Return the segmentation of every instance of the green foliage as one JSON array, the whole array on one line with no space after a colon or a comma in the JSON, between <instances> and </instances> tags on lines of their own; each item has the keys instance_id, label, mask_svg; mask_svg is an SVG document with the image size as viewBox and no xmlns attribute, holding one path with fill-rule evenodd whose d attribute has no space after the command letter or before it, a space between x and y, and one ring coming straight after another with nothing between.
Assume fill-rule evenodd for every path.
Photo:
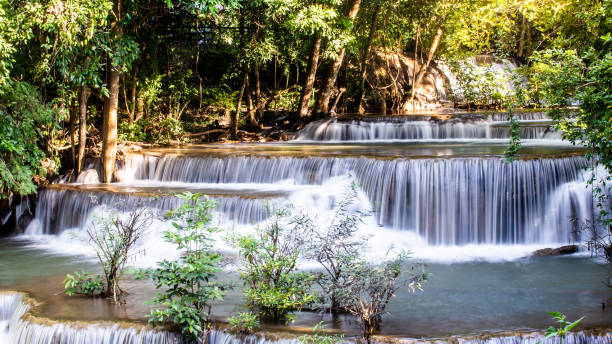
<instances>
[{"instance_id":1,"label":"green foliage","mask_svg":"<svg viewBox=\"0 0 612 344\"><path fill-rule=\"evenodd\" d=\"M520 127L518 122L511 112L509 112L510 130L510 141L508 146L504 153L507 162L510 163L516 160L521 144L520 139Z\"/></svg>"},{"instance_id":2,"label":"green foliage","mask_svg":"<svg viewBox=\"0 0 612 344\"><path fill-rule=\"evenodd\" d=\"M71 296L75 294L79 294L88 296L92 297L97 295L101 295L105 292L104 285L103 281L99 275L93 275L84 271L79 272L77 271L72 274L67 274L65 279L63 281L66 295Z\"/></svg>"},{"instance_id":3,"label":"green foliage","mask_svg":"<svg viewBox=\"0 0 612 344\"><path fill-rule=\"evenodd\" d=\"M293 90L290 90L281 94L275 99L272 100L269 104L270 109L279 110L291 111L297 108L300 98L301 87L297 87Z\"/></svg>"},{"instance_id":4,"label":"green foliage","mask_svg":"<svg viewBox=\"0 0 612 344\"><path fill-rule=\"evenodd\" d=\"M119 125L119 136L121 140L137 142L145 142L165 144L174 142L183 143L189 143L189 138L183 127L183 122L172 117L158 116L140 119L132 124L122 121Z\"/></svg>"},{"instance_id":5,"label":"green foliage","mask_svg":"<svg viewBox=\"0 0 612 344\"><path fill-rule=\"evenodd\" d=\"M460 92L458 92L456 101L464 102L470 107L474 106L478 107L499 106L505 102L510 92L507 87L507 82L505 74L500 71L496 71L489 67L485 66L479 66L469 61L457 61L449 63L456 77Z\"/></svg>"},{"instance_id":6,"label":"green foliage","mask_svg":"<svg viewBox=\"0 0 612 344\"><path fill-rule=\"evenodd\" d=\"M593 50L580 57L575 50L567 51L553 50L534 55L533 60L535 72L534 77L535 83L540 86L542 100L548 105L553 107L550 113L556 123L557 128L561 131L566 139L575 144L579 144L588 148L587 156L592 162L592 173L591 183L597 199L597 205L600 210L600 221L607 225L612 222L607 201L607 196L610 191L609 183L612 178L612 105L612 54L608 49L598 52ZM604 42L604 46L608 47L612 44L612 40L609 35L601 38ZM603 166L607 172L598 176L597 166ZM578 104L578 109L567 107L574 104Z\"/></svg>"},{"instance_id":7,"label":"green foliage","mask_svg":"<svg viewBox=\"0 0 612 344\"><path fill-rule=\"evenodd\" d=\"M571 323L566 320L566 316L559 312L549 312L549 313L557 323L559 327L555 328L554 326L550 326L547 330L545 340L554 337L559 337L559 343L562 344L566 334L570 331L579 323L585 318L583 317Z\"/></svg>"},{"instance_id":8,"label":"green foliage","mask_svg":"<svg viewBox=\"0 0 612 344\"><path fill-rule=\"evenodd\" d=\"M233 316L229 318L229 322L232 330L241 334L251 334L255 331L260 328L260 324L258 315L251 312L240 312L237 316Z\"/></svg>"},{"instance_id":9,"label":"green foliage","mask_svg":"<svg viewBox=\"0 0 612 344\"><path fill-rule=\"evenodd\" d=\"M368 238L359 236L357 232L358 226L369 213L358 210L352 212L351 208L357 199L357 186L354 182L334 206L334 214L328 226L324 228L313 228L308 232L312 233L306 256L318 262L323 268L323 273L318 274L317 282L329 298L329 306L332 312L342 311L343 306L336 295L337 291L343 289L349 281L348 268L361 254L366 245ZM311 226L314 222L307 218L299 220Z\"/></svg>"},{"instance_id":10,"label":"green foliage","mask_svg":"<svg viewBox=\"0 0 612 344\"><path fill-rule=\"evenodd\" d=\"M570 106L575 100L577 85L581 82L585 66L583 60L580 58L575 50L550 49L550 50L535 52L531 57L532 66L530 67L531 73L529 80L529 88L534 93L533 98L541 100L543 106L550 107L563 107Z\"/></svg>"},{"instance_id":11,"label":"green foliage","mask_svg":"<svg viewBox=\"0 0 612 344\"><path fill-rule=\"evenodd\" d=\"M11 81L7 86L0 89L0 197L6 197L13 193L24 195L33 193L37 190L33 180L37 175L44 177L48 170L53 173L58 166L58 161L44 161L48 155L42 148L46 142L51 136L51 132L57 129L59 119L57 114L51 106L43 103L37 89L28 83L20 81Z\"/></svg>"},{"instance_id":12,"label":"green foliage","mask_svg":"<svg viewBox=\"0 0 612 344\"><path fill-rule=\"evenodd\" d=\"M297 265L300 254L305 244L306 233L304 223L294 222L289 209L284 209L275 210L265 226L255 228L255 234L234 234L230 239L233 245L239 249L239 254L242 259L242 265L239 272L245 287L244 294L247 306L259 313L262 317L287 323L294 319L292 311L299 310L314 301L315 297L310 291L313 280L311 275L298 269Z\"/></svg>"},{"instance_id":13,"label":"green foliage","mask_svg":"<svg viewBox=\"0 0 612 344\"><path fill-rule=\"evenodd\" d=\"M152 214L144 208L138 208L125 217L120 217L117 213L112 213L106 217L98 217L94 225L88 229L89 244L94 249L103 272L105 285L104 294L112 298L114 302L120 303L123 292L120 287L120 282L124 274L127 262L137 254L133 250L144 233L148 228L151 222Z\"/></svg>"},{"instance_id":14,"label":"green foliage","mask_svg":"<svg viewBox=\"0 0 612 344\"><path fill-rule=\"evenodd\" d=\"M212 303L216 300L221 300L230 286L217 281L216 274L221 271L222 256L214 251L214 240L211 235L218 233L220 229L211 225L212 210L217 204L206 196L187 192L177 196L186 202L168 214L167 217L173 220L171 229L163 232L164 240L174 245L183 255L182 259L176 261L164 260L157 263L157 268L141 271L137 274L138 278L150 277L160 291L155 298L148 302L164 307L153 309L149 315L149 321L155 326L161 323L171 323L178 328L182 334L191 340L199 340L209 325Z\"/></svg>"},{"instance_id":15,"label":"green foliage","mask_svg":"<svg viewBox=\"0 0 612 344\"><path fill-rule=\"evenodd\" d=\"M421 290L421 285L427 276L422 265L418 264L410 264L409 252L401 252L393 257L384 260L378 264L372 263L360 258L352 258L346 263L344 272L347 281L343 287L336 290L336 295L344 309L348 312L359 317L363 328L363 336L368 342L373 334L378 330L387 305L395 295L396 291L405 286L410 292Z\"/></svg>"},{"instance_id":16,"label":"green foliage","mask_svg":"<svg viewBox=\"0 0 612 344\"><path fill-rule=\"evenodd\" d=\"M313 333L311 334L304 335L298 338L302 344L337 344L335 343L341 344L345 342L344 335L329 335L325 334L324 329L323 322L318 322L320 323L315 324L313 328Z\"/></svg>"}]
</instances>

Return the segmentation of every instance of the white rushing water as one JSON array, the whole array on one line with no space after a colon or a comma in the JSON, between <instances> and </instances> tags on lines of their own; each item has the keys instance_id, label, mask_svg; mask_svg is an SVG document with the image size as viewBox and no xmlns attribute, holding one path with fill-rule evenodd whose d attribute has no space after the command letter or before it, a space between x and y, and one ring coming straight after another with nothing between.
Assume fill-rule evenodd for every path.
<instances>
[{"instance_id":1,"label":"white rushing water","mask_svg":"<svg viewBox=\"0 0 612 344\"><path fill-rule=\"evenodd\" d=\"M294 140L299 141L356 142L414 141L498 139L503 139L507 140L510 136L510 128L509 119L506 114L490 114L484 115L471 116L465 119L415 115L380 117L364 117L355 119L347 118L336 118L311 122L295 135ZM516 113L514 117L519 120L521 138L529 140L561 140L561 135L552 129L552 121L546 114L539 112Z\"/></svg>"},{"instance_id":2,"label":"white rushing water","mask_svg":"<svg viewBox=\"0 0 612 344\"><path fill-rule=\"evenodd\" d=\"M4 344L184 344L182 338L175 333L145 329L144 328L104 324L89 324L69 322L55 322L44 319L37 320L36 317L24 317L30 310L30 306L24 302L22 294L18 293L0 293L0 342ZM402 343L445 343L452 342L464 344L535 344L541 342L545 344L559 344L561 339L555 338L544 340L542 333L530 332L524 333L490 335L482 337L453 337L441 339L423 339L395 338L393 342ZM207 337L206 343L211 344L300 344L300 340L294 336L282 339L268 339L264 333L254 335L242 336L237 336L222 330L212 330ZM571 332L563 339L563 343L572 344L607 344L612 343L612 334L608 333L600 334L592 334L584 332ZM349 343L356 343L355 339L349 337L344 340Z\"/></svg>"},{"instance_id":3,"label":"white rushing water","mask_svg":"<svg viewBox=\"0 0 612 344\"><path fill-rule=\"evenodd\" d=\"M359 186L358 208L372 210L372 214L359 229L363 235L368 235L372 252L386 252L389 247L412 250L416 257L439 262L460 262L478 260L503 261L520 259L539 248L578 242L583 238L572 218L579 223L591 219L594 211L591 191L586 186L586 158L571 154L538 156L549 147L563 147L562 153L568 151L556 133L548 128L550 119L544 113L526 112L515 114L533 139L524 145L533 152L528 158L509 163L487 144L487 139L507 137L507 114L470 114L443 120L420 116L362 118L348 122L335 119L311 123L297 135L298 139L315 140L404 140L437 139L441 142L426 145L360 144L329 145L324 143L305 145L221 145L128 154L117 170L120 182L109 185L92 183L95 166L78 177L79 185L69 183L40 190L34 219L24 233L34 245L54 252L91 255L91 250L82 242L97 217L113 212L124 214L142 206L162 214L182 203L172 193L187 190L209 194L218 201L215 224L228 229L247 231L266 219L266 205L282 206L289 203L323 223L329 219L334 204L353 182ZM140 263L148 266L168 254L160 234L169 224L159 217L147 235L144 248L148 257ZM451 142L458 138L479 143L456 145Z\"/></svg>"}]
</instances>

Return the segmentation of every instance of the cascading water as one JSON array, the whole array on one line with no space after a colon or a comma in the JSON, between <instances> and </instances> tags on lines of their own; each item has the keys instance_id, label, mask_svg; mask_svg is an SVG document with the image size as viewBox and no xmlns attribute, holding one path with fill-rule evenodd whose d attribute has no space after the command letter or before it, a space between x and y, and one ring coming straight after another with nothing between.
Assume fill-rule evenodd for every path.
<instances>
[{"instance_id":1,"label":"cascading water","mask_svg":"<svg viewBox=\"0 0 612 344\"><path fill-rule=\"evenodd\" d=\"M3 339L2 343L11 344L125 344L180 344L184 343L179 335L170 332L131 328L123 328L116 324L108 326L94 324L85 326L76 326L55 322L51 324L47 321L33 322L33 317L24 317L31 307L24 302L22 294L16 293L9 293L0 295L0 321L7 321L4 332L0 332L0 339Z\"/></svg>"},{"instance_id":2,"label":"cascading water","mask_svg":"<svg viewBox=\"0 0 612 344\"><path fill-rule=\"evenodd\" d=\"M516 260L543 246L571 242L581 239L570 216L579 222L591 219L594 210L591 192L586 186L588 163L580 149L562 143L559 135L550 128L551 120L542 113L519 113L516 117L522 123L521 134L526 141L521 149L520 159L510 164L503 157L509 129L506 114L473 114L458 116L369 117L350 120L338 119L311 123L298 133L294 142L271 144L212 145L151 149L128 154L117 170L118 183L104 185L96 183L96 162L72 184L52 185L40 191L34 221L28 226L26 239L50 242L33 248L77 254L77 245L69 236L84 231L102 209L114 210L124 214L139 207L165 211L176 207L182 201L171 194L187 190L206 194L219 201L216 221L225 228L245 232L266 217L265 204L291 202L308 214L327 219L334 203L353 181L358 184L358 208L371 208L374 214L362 224L360 235L370 235L370 251L386 253L390 246L414 250L417 257L448 263L479 260L483 254L486 260ZM0 342L15 343L176 343L178 337L168 333L106 325L76 326L72 323L24 321L29 305L0 297ZM425 340L392 338L404 343L439 342L498 344L535 344L544 338L540 333L515 333L480 337L459 337ZM160 232L168 223L156 222L145 237L146 267L170 255L175 259L181 255L161 241ZM296 337L274 340L261 334L238 337L222 330L214 330L208 336L209 344L298 344ZM568 334L563 343L612 344L612 336L581 333ZM524 315L518 306L513 313L514 319ZM543 343L558 343L554 338Z\"/></svg>"},{"instance_id":3,"label":"cascading water","mask_svg":"<svg viewBox=\"0 0 612 344\"><path fill-rule=\"evenodd\" d=\"M177 334L171 332L150 330L142 328L100 324L62 323L39 318L29 315L30 307L23 299L22 293L5 293L0 295L0 322L3 326L0 330L0 338L3 344L160 344L184 344L183 339ZM410 344L415 343L443 343L454 342L464 344L534 344L538 343L549 344L559 344L560 340L556 338L545 339L541 332L490 335L485 338L473 337L452 337L440 339L424 339L394 338L393 342ZM223 330L211 330L207 336L206 343L213 344L297 344L302 343L295 335L280 339L268 338L263 334L240 336L235 335ZM582 332L570 332L563 338L563 343L572 344L607 344L612 342L612 334L597 334ZM349 343L359 343L355 339L349 337L344 340ZM374 338L373 343L385 343L385 340L379 341Z\"/></svg>"},{"instance_id":4,"label":"cascading water","mask_svg":"<svg viewBox=\"0 0 612 344\"><path fill-rule=\"evenodd\" d=\"M115 188L115 192L103 191L94 191L86 189L56 187L43 189L39 193L39 205L36 209L35 221L27 228L26 233L30 235L51 234L58 234L66 229L83 227L98 207L113 209L123 212L142 207L159 210L162 215L166 212L179 206L183 201L170 193L165 193L163 188L156 193L140 193L120 192L122 188ZM218 202L215 211L226 220L241 224L245 224L262 221L265 217L265 206L267 202L278 202L283 196L277 193L276 197L264 198L212 195L210 196ZM123 188L128 190L134 188Z\"/></svg>"},{"instance_id":5,"label":"cascading water","mask_svg":"<svg viewBox=\"0 0 612 344\"><path fill-rule=\"evenodd\" d=\"M378 223L395 229L415 231L429 244L444 245L456 245L473 243L502 244L564 242L572 239L572 228L570 223L545 228L545 213L551 196L559 186L565 183L583 181L583 169L586 165L586 159L577 156L554 159L521 160L509 165L501 158L405 159L393 159L306 157L260 157L256 156L200 157L174 155L162 156L132 155L126 166L133 171L125 174L134 176L137 180L174 181L193 183L272 183L284 181L299 184L320 184L333 177L352 174L371 201ZM573 197L582 209L590 209L591 198L587 191ZM574 215L579 218L584 215L583 211L576 212L574 207L562 205L565 216Z\"/></svg>"},{"instance_id":6,"label":"cascading water","mask_svg":"<svg viewBox=\"0 0 612 344\"><path fill-rule=\"evenodd\" d=\"M485 139L508 139L511 134L507 114L490 114L492 115L470 116L464 119L455 117L447 118L443 117L411 116L376 117L353 119L346 119L340 118L311 122L295 136L295 140L300 141L373 141L394 140L398 141L409 140L462 140ZM552 122L544 113L519 113L514 116L519 119L520 129L520 134L523 139L561 139L560 135L551 128Z\"/></svg>"}]
</instances>

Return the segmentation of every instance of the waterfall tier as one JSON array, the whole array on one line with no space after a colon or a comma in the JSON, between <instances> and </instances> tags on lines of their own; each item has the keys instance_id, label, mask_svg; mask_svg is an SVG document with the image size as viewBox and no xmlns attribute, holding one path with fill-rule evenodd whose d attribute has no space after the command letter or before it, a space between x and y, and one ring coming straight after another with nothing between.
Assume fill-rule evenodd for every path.
<instances>
[{"instance_id":1,"label":"waterfall tier","mask_svg":"<svg viewBox=\"0 0 612 344\"><path fill-rule=\"evenodd\" d=\"M57 234L66 229L85 226L87 221L98 207L103 207L120 211L129 211L141 207L158 210L162 213L174 209L184 201L173 195L184 191L199 192L207 195L218 202L215 211L228 220L238 223L245 224L262 221L265 217L265 210L267 202L277 202L286 197L286 192L275 190L227 190L216 188L206 188L195 186L141 186L109 185L100 184L96 185L85 185L55 184L39 191L38 203L35 216L39 225L31 225L28 229L28 234Z\"/></svg>"},{"instance_id":2,"label":"waterfall tier","mask_svg":"<svg viewBox=\"0 0 612 344\"><path fill-rule=\"evenodd\" d=\"M294 136L296 141L376 141L429 140L463 140L486 139L508 139L510 135L510 125L506 114L476 115L471 114L462 116L458 115L448 116L441 115L423 116L363 117L343 117L312 122L308 124ZM521 139L548 139L557 140L561 139L561 135L552 129L552 122L544 113L516 113L515 118L519 120Z\"/></svg>"},{"instance_id":3,"label":"waterfall tier","mask_svg":"<svg viewBox=\"0 0 612 344\"><path fill-rule=\"evenodd\" d=\"M0 322L5 324L0 330L0 339L7 344L45 344L49 343L60 344L180 344L184 343L180 336L172 332L151 330L135 324L131 327L123 325L103 323L99 324L94 324L66 322L58 322L33 316L29 313L31 308L20 293L0 293ZM443 343L454 342L462 344L535 344L541 342L545 344L557 344L561 342L557 338L545 339L543 334L536 332L522 333L518 332L511 334L495 334L484 337L463 337L459 336L437 339L385 338L378 342L375 336L373 343L391 341L399 343L411 344L424 343ZM302 342L293 334L281 339L259 334L244 336L237 336L222 330L211 330L206 342L210 344L298 344ZM569 332L562 342L569 344L607 344L612 342L612 333ZM352 337L344 339L349 343L358 343Z\"/></svg>"},{"instance_id":4,"label":"waterfall tier","mask_svg":"<svg viewBox=\"0 0 612 344\"><path fill-rule=\"evenodd\" d=\"M556 158L519 160L509 165L502 157L470 157L446 159L381 159L362 157L281 157L264 157L256 155L217 157L172 154L168 155L131 154L121 174L127 177L123 182L144 181L200 183L243 183L249 185L265 183L282 183L312 185L320 185L331 178L346 175L354 177L371 202L378 224L395 229L415 231L431 245L456 245L473 243L504 244L565 242L572 239L573 225L568 221L562 221L571 216L581 219L586 218L591 208L591 198L587 189L568 188L569 182L583 185L586 160L579 156Z\"/></svg>"}]
</instances>

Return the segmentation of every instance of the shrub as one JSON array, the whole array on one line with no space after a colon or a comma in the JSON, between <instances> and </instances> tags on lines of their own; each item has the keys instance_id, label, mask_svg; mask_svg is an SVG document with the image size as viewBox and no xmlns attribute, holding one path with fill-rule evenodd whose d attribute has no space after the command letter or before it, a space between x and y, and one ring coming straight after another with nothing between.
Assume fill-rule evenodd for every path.
<instances>
[{"instance_id":1,"label":"shrub","mask_svg":"<svg viewBox=\"0 0 612 344\"><path fill-rule=\"evenodd\" d=\"M324 228L314 228L308 232L312 233L307 257L316 261L323 267L323 272L317 275L317 282L328 296L331 312L337 312L342 311L342 306L336 296L336 290L342 289L347 284L346 265L359 256L366 244L367 237L362 237L357 234L358 226L362 222L364 217L371 213L358 210L352 213L351 208L357 198L357 185L353 183L334 207L333 216L329 225ZM309 219L301 221L310 225L313 221Z\"/></svg>"},{"instance_id":2,"label":"shrub","mask_svg":"<svg viewBox=\"0 0 612 344\"><path fill-rule=\"evenodd\" d=\"M336 294L344 308L350 313L359 317L363 328L363 336L369 344L372 335L378 329L387 305L401 287L408 286L409 290L413 292L417 289L421 290L421 283L425 280L426 276L422 265L409 265L409 253L403 252L379 265L357 258L353 258L345 264L347 283L341 288L336 290Z\"/></svg>"},{"instance_id":3,"label":"shrub","mask_svg":"<svg viewBox=\"0 0 612 344\"><path fill-rule=\"evenodd\" d=\"M559 325L558 329L551 325L547 330L545 340L554 337L559 337L559 344L562 344L566 334L573 329L576 325L582 321L584 317L582 317L574 322L570 322L566 320L566 316L559 312L549 312L549 313L557 323ZM542 341L538 344L540 344L544 341Z\"/></svg>"},{"instance_id":4,"label":"shrub","mask_svg":"<svg viewBox=\"0 0 612 344\"><path fill-rule=\"evenodd\" d=\"M96 254L103 271L104 284L102 288L102 280L98 275L94 278L85 273L80 274L76 272L73 276L68 274L64 281L66 292L69 296L76 293L94 296L95 292L111 298L116 304L121 302L123 292L120 287L119 283L124 274L127 261L134 256L133 249L150 224L152 216L149 211L144 208L138 208L125 218L121 218L118 214L113 213L107 218L98 218L93 226L88 229L89 242ZM98 285L103 289L99 291Z\"/></svg>"},{"instance_id":5,"label":"shrub","mask_svg":"<svg viewBox=\"0 0 612 344\"><path fill-rule=\"evenodd\" d=\"M44 165L50 166L49 170L56 169L59 164L57 156L52 163L42 164L43 160L47 159L47 153L43 147L53 139L57 130L59 130L59 121L64 118L48 104L44 104L38 91L35 87L25 82L17 81L10 81L9 84L0 88L0 198L5 198L14 193L21 195L28 195L36 192L36 186L32 179L39 179L48 172Z\"/></svg>"},{"instance_id":6,"label":"shrub","mask_svg":"<svg viewBox=\"0 0 612 344\"><path fill-rule=\"evenodd\" d=\"M258 315L251 312L240 312L237 316L233 316L229 318L229 322L232 330L237 332L241 334L250 334L259 329L260 325L259 319Z\"/></svg>"},{"instance_id":7,"label":"shrub","mask_svg":"<svg viewBox=\"0 0 612 344\"><path fill-rule=\"evenodd\" d=\"M244 263L238 272L245 286L244 294L247 307L258 312L262 317L287 323L294 319L290 312L301 309L312 302L315 297L309 291L313 281L313 276L305 272L298 271L297 264L300 252L305 246L306 228L301 222L293 220L288 209L284 208L276 211L265 226L255 228L255 234L239 235L235 234L230 240L233 245L239 249L239 254Z\"/></svg>"},{"instance_id":8,"label":"shrub","mask_svg":"<svg viewBox=\"0 0 612 344\"><path fill-rule=\"evenodd\" d=\"M328 335L323 332L324 328L322 322L318 322L313 328L313 333L299 337L300 342L303 344L337 344L335 343L341 344L345 342L343 335Z\"/></svg>"},{"instance_id":9,"label":"shrub","mask_svg":"<svg viewBox=\"0 0 612 344\"><path fill-rule=\"evenodd\" d=\"M92 275L91 273L83 271L79 272L77 271L73 274L67 274L66 278L63 281L66 295L71 296L75 294L79 294L83 295L90 296L102 295L105 291L104 287L104 283L99 275Z\"/></svg>"},{"instance_id":10,"label":"shrub","mask_svg":"<svg viewBox=\"0 0 612 344\"><path fill-rule=\"evenodd\" d=\"M165 260L158 262L156 268L149 270L142 270L137 274L137 278L150 277L155 284L156 288L161 290L153 300L147 302L156 304L164 308L158 309L153 309L149 315L149 321L155 326L160 323L173 323L187 339L196 341L203 336L205 331L210 328L210 317L213 301L221 300L230 286L217 281L216 274L221 271L222 256L213 250L214 240L212 234L219 232L218 228L211 225L212 216L211 211L217 204L204 195L187 192L178 196L186 202L169 213L167 217L173 220L171 228L163 233L165 241L174 244L183 254L183 259L174 261Z\"/></svg>"}]
</instances>

